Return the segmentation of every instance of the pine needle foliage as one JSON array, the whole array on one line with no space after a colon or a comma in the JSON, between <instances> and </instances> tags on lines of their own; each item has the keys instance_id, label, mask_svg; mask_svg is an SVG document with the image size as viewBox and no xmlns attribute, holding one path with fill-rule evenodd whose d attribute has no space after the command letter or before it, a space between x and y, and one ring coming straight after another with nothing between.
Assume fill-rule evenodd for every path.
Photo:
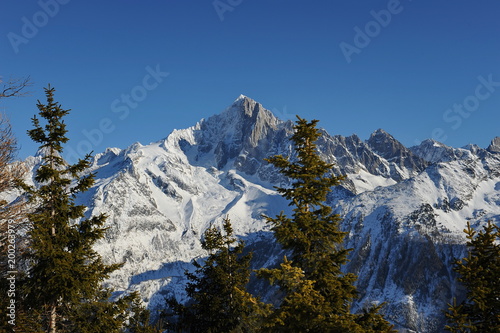
<instances>
[{"instance_id":1,"label":"pine needle foliage","mask_svg":"<svg viewBox=\"0 0 500 333\"><path fill-rule=\"evenodd\" d=\"M286 199L290 201L293 213L291 218L282 213L274 218L266 216L278 242L291 253L291 261L286 260L281 267L273 270L262 270L260 275L276 282L286 294L282 304L270 318L276 324L275 329L303 332L309 331L320 332L392 332L392 327L378 312L379 307L374 307L362 315L351 314L351 303L358 296L354 283L357 277L352 273L342 273L341 266L347 263L350 250L343 248L343 241L346 233L341 231L339 225L341 218L332 212L332 208L325 203L332 187L340 184L344 177L332 174L333 164L326 163L321 159L315 142L321 137L320 131L316 128L317 120L309 121L298 117L291 140L294 145L297 157L294 162L281 155L271 157L266 160L276 167L280 173L289 178L291 182L290 187L276 187L277 191ZM290 289L289 277L293 277L304 296L304 306L291 306L290 298L297 299L296 288ZM299 329L296 324L306 325Z\"/></svg>"},{"instance_id":2,"label":"pine needle foliage","mask_svg":"<svg viewBox=\"0 0 500 333\"><path fill-rule=\"evenodd\" d=\"M110 273L119 268L121 264L104 265L101 257L93 248L94 243L103 237L106 230L103 226L106 218L104 214L84 218L86 207L75 203L76 196L92 187L95 175L92 173L84 174L90 165L91 155L79 160L76 164L68 165L62 157L63 146L68 140L66 126L63 119L70 111L62 108L54 99L55 89L49 86L45 91L47 100L46 105L38 101L39 116L46 122L44 126L36 116L32 118L34 129L27 131L32 140L40 144L42 161L34 177L36 187L22 183L18 184L26 191L30 201L36 208L28 216L30 227L28 234L30 243L29 266L26 278L22 282L22 313L26 316L25 321L30 322L33 332L38 331L39 327L48 332L122 332L129 318L128 312L137 295L124 297L115 302L109 300L112 291L102 288L102 282Z\"/></svg>"},{"instance_id":3,"label":"pine needle foliage","mask_svg":"<svg viewBox=\"0 0 500 333\"><path fill-rule=\"evenodd\" d=\"M478 232L471 227L470 222L467 222L467 227L464 231L468 240L466 244L469 250L467 257L455 261L454 269L459 275L458 281L466 288L466 298L458 305L455 299L453 306L450 304L446 316L450 325L445 326L448 331L457 333L468 332L476 332L487 333L500 332L500 228L490 221L483 229Z\"/></svg>"},{"instance_id":4,"label":"pine needle foliage","mask_svg":"<svg viewBox=\"0 0 500 333\"><path fill-rule=\"evenodd\" d=\"M132 333L159 333L160 331L149 324L150 320L150 315L148 310L144 308L140 302L139 294L136 292L123 296L112 302L109 301L112 293L108 290L101 290L98 297L93 300L82 303L81 306L74 309L66 322L66 331L70 332L87 333L119 333L123 332Z\"/></svg>"},{"instance_id":5,"label":"pine needle foliage","mask_svg":"<svg viewBox=\"0 0 500 333\"><path fill-rule=\"evenodd\" d=\"M244 243L236 240L230 221L227 216L223 222L222 231L213 226L205 231L201 246L210 253L203 263L192 261L196 269L193 273L187 272L185 273L189 281L186 288L186 292L190 299L186 304L179 304L174 298L167 301L177 319L175 323L172 319L168 327L178 332L252 332L258 321L268 308L245 290L249 281L250 273L249 266L252 254L243 255Z\"/></svg>"},{"instance_id":6,"label":"pine needle foliage","mask_svg":"<svg viewBox=\"0 0 500 333\"><path fill-rule=\"evenodd\" d=\"M314 281L306 279L303 271L299 268L292 265L292 262L285 257L279 268L271 269L261 269L258 273L259 277L268 279L271 284L277 284L284 293L285 296L280 305L271 315L267 317L260 330L262 332L319 332L327 329L325 321L325 309L328 305L324 297L314 287Z\"/></svg>"}]
</instances>

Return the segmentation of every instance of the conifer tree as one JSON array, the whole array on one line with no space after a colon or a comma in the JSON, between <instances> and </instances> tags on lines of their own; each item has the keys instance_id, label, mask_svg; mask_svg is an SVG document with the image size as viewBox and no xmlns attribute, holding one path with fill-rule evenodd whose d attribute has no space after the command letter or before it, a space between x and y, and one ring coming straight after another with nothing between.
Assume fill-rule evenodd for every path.
<instances>
[{"instance_id":1,"label":"conifer tree","mask_svg":"<svg viewBox=\"0 0 500 333\"><path fill-rule=\"evenodd\" d=\"M225 217L222 231L213 226L205 231L201 246L210 253L203 264L193 260L196 269L194 273L185 272L189 281L186 288L187 294L191 299L184 305L180 304L174 299L170 299L168 303L177 317L177 323L171 323L169 327L181 332L250 332L268 308L245 290L250 274L249 266L251 254L242 255L244 245L242 241L237 242L229 218Z\"/></svg>"},{"instance_id":2,"label":"conifer tree","mask_svg":"<svg viewBox=\"0 0 500 333\"><path fill-rule=\"evenodd\" d=\"M305 287L309 295L317 294L316 302L309 315L311 327L302 330L337 332L392 332L392 327L378 312L379 307L374 307L362 315L355 315L350 313L351 302L358 296L354 283L357 277L353 274L341 272L341 268L347 261L348 249L344 249L342 245L345 234L339 228L340 216L332 214L332 210L325 202L331 187L339 184L343 177L333 175L331 171L334 166L323 161L320 157L315 143L321 134L316 127L317 119L310 122L298 117L292 139L298 159L293 162L281 155L270 157L267 161L272 164L285 176L292 181L290 187L277 187L277 191L288 200L293 208L293 213L290 218L283 213L274 218L266 217L271 226L277 240L283 247L291 253L291 262L285 261L286 265L273 271L264 271L260 274L271 276L281 286L286 295L281 306L277 311L282 312L285 305L286 314L274 315L269 318L307 318L307 314L303 312L303 308L287 307L288 298L292 295L286 280L279 281L278 276L290 276L279 270L286 269L291 272L293 267L302 270L304 276L295 275L297 279L304 279L298 285ZM285 321L278 326L284 329L294 330L293 320Z\"/></svg>"},{"instance_id":3,"label":"conifer tree","mask_svg":"<svg viewBox=\"0 0 500 333\"><path fill-rule=\"evenodd\" d=\"M81 306L75 307L69 317L68 324L66 327L66 332L91 333L109 333L113 332L142 333L157 333L161 332L149 324L150 318L149 311L140 304L140 299L137 292L131 293L112 302L109 301L111 294L109 290L101 290L98 297L94 301L82 303Z\"/></svg>"},{"instance_id":4,"label":"conifer tree","mask_svg":"<svg viewBox=\"0 0 500 333\"><path fill-rule=\"evenodd\" d=\"M274 310L266 319L259 330L261 332L304 332L309 331L313 332L328 331L329 327L325 320L325 309L328 305L324 297L318 291L314 289L314 281L306 279L303 270L292 265L292 262L285 257L279 268L269 269L262 269L258 271L258 276L269 280L271 284L277 284L281 290L285 295L278 309Z\"/></svg>"},{"instance_id":5,"label":"conifer tree","mask_svg":"<svg viewBox=\"0 0 500 333\"><path fill-rule=\"evenodd\" d=\"M468 332L476 332L487 333L500 332L500 228L490 221L481 231L477 232L470 226L470 222L467 222L467 227L464 231L468 240L466 244L469 250L468 256L454 262L454 270L460 275L458 281L462 283L466 289L466 298L459 304L451 304L446 314L449 324L445 327L448 331L457 333Z\"/></svg>"},{"instance_id":6,"label":"conifer tree","mask_svg":"<svg viewBox=\"0 0 500 333\"><path fill-rule=\"evenodd\" d=\"M27 192L31 202L36 208L28 216L30 224L29 237L31 250L28 255L30 262L26 278L23 282L23 309L26 316L24 329L33 332L43 330L51 333L60 332L122 332L128 319L126 302L131 303L136 296L130 296L113 303L109 302L110 290L103 289L102 282L113 271L119 268L121 264L106 265L92 247L95 242L103 237L105 230L103 226L106 216L102 214L84 219L85 206L76 204L75 199L77 194L87 191L94 183L94 173L84 174L90 163L90 154L73 165L67 164L62 157L63 146L68 140L66 126L62 118L70 112L54 101L54 89L49 86L45 91L47 103L38 102L39 115L47 122L43 127L36 115L32 120L34 129L28 131L29 136L40 145L40 149L43 153L42 162L35 174L36 188L23 183L19 185ZM89 326L89 321L96 324Z\"/></svg>"},{"instance_id":7,"label":"conifer tree","mask_svg":"<svg viewBox=\"0 0 500 333\"><path fill-rule=\"evenodd\" d=\"M128 318L128 322L125 327L125 331L128 333L158 333L162 332L158 327L160 326L157 322L154 326L150 325L151 319L149 310L143 307L140 301L139 295L136 293L130 295L130 300L127 301L128 305L127 313L129 314Z\"/></svg>"}]
</instances>

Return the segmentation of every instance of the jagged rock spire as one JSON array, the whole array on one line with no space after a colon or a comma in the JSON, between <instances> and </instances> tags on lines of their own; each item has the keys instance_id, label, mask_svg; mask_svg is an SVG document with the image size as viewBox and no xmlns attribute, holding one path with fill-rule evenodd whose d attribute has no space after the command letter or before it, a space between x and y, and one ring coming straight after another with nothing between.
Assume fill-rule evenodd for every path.
<instances>
[{"instance_id":1,"label":"jagged rock spire","mask_svg":"<svg viewBox=\"0 0 500 333\"><path fill-rule=\"evenodd\" d=\"M495 137L491 142L487 149L489 152L494 153L500 153L500 137Z\"/></svg>"}]
</instances>

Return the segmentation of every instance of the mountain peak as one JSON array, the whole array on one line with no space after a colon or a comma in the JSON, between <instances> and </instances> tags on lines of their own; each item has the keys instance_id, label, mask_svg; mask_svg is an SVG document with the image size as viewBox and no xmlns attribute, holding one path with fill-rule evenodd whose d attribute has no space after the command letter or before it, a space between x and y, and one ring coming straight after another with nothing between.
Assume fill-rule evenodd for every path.
<instances>
[{"instance_id":1,"label":"mountain peak","mask_svg":"<svg viewBox=\"0 0 500 333\"><path fill-rule=\"evenodd\" d=\"M250 116L250 117L255 116L254 111L258 111L259 109L263 109L259 103L252 99L242 94L226 109L226 113L230 113L232 117L239 115Z\"/></svg>"},{"instance_id":2,"label":"mountain peak","mask_svg":"<svg viewBox=\"0 0 500 333\"><path fill-rule=\"evenodd\" d=\"M401 171L406 168L416 173L424 170L427 164L424 160L414 154L391 135L382 129L379 129L372 133L370 137L366 142L368 145L374 152L388 161L393 163L398 166L400 170L392 169L391 176L393 179L400 180L408 176Z\"/></svg>"},{"instance_id":3,"label":"mountain peak","mask_svg":"<svg viewBox=\"0 0 500 333\"><path fill-rule=\"evenodd\" d=\"M240 94L233 102L230 106L226 108L223 112L215 116L223 116L230 119L236 121L241 118L245 119L247 118L251 119L255 122L263 119L267 119L271 123L275 124L287 121L287 117L284 119L279 117L279 112L277 114L270 110L265 108L262 104L255 100L245 95ZM286 114L286 107L285 110Z\"/></svg>"},{"instance_id":4,"label":"mountain peak","mask_svg":"<svg viewBox=\"0 0 500 333\"><path fill-rule=\"evenodd\" d=\"M232 106L240 106L246 103L249 104L256 104L257 102L251 98L245 95L241 94L233 101Z\"/></svg>"},{"instance_id":5,"label":"mountain peak","mask_svg":"<svg viewBox=\"0 0 500 333\"><path fill-rule=\"evenodd\" d=\"M426 139L421 142L419 146L426 147L439 147L452 148L444 144L431 138L430 139Z\"/></svg>"},{"instance_id":6,"label":"mountain peak","mask_svg":"<svg viewBox=\"0 0 500 333\"><path fill-rule=\"evenodd\" d=\"M240 95L232 104L221 113L202 120L192 131L181 131L182 136L170 134L169 138L172 142L184 139L183 149L187 151L192 145L197 147L190 153L194 157L193 163L212 163L219 169L223 168L229 163L237 169L253 175L263 163L263 159L269 156L269 148L283 136L281 126L283 122L274 116L271 111L267 110L258 102L244 95Z\"/></svg>"},{"instance_id":7,"label":"mountain peak","mask_svg":"<svg viewBox=\"0 0 500 333\"><path fill-rule=\"evenodd\" d=\"M495 137L491 142L487 149L489 152L494 153L500 153L500 137Z\"/></svg>"},{"instance_id":8,"label":"mountain peak","mask_svg":"<svg viewBox=\"0 0 500 333\"><path fill-rule=\"evenodd\" d=\"M388 136L392 136L389 133L384 130L380 128L376 130L370 135L373 136L381 135Z\"/></svg>"},{"instance_id":9,"label":"mountain peak","mask_svg":"<svg viewBox=\"0 0 500 333\"><path fill-rule=\"evenodd\" d=\"M372 133L367 141L368 145L377 152L386 153L388 148L392 151L396 149L397 150L404 146L391 135L382 129L378 129Z\"/></svg>"},{"instance_id":10,"label":"mountain peak","mask_svg":"<svg viewBox=\"0 0 500 333\"><path fill-rule=\"evenodd\" d=\"M239 98L236 98L233 104L241 101L245 99L251 99L245 95L241 94L237 97Z\"/></svg>"}]
</instances>

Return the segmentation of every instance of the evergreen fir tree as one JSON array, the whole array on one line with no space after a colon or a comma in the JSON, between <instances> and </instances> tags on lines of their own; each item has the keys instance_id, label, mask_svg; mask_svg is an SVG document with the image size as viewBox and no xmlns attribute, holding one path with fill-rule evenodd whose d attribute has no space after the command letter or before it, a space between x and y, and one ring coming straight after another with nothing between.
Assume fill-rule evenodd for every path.
<instances>
[{"instance_id":1,"label":"evergreen fir tree","mask_svg":"<svg viewBox=\"0 0 500 333\"><path fill-rule=\"evenodd\" d=\"M476 332L487 333L500 332L500 228L489 221L482 231L476 232L467 221L467 227L464 231L468 240L467 245L469 249L468 256L454 262L454 269L461 276L457 279L465 286L467 291L465 300L459 304L451 304L446 314L449 324L446 329L452 332Z\"/></svg>"},{"instance_id":2,"label":"evergreen fir tree","mask_svg":"<svg viewBox=\"0 0 500 333\"><path fill-rule=\"evenodd\" d=\"M362 315L350 314L350 307L357 294L354 284L356 278L355 274L341 272L341 267L346 263L349 250L342 247L345 234L339 228L340 217L332 213L332 209L324 203L332 186L339 185L343 177L331 174L333 164L325 163L319 156L315 143L321 134L316 127L317 119L309 122L298 117L292 138L298 158L294 163L280 154L266 160L274 165L280 172L291 180L291 187L277 187L277 191L294 206L292 217L287 217L283 212L275 218L266 217L272 228L278 241L285 249L290 251L292 264L288 262L276 271L263 271L268 275L277 280L277 276L284 273L279 271L287 268L289 272L294 266L302 271L304 276L296 275L296 278L304 279L299 285L313 289L305 289L311 296L315 293L322 298L316 297L317 303L305 324L310 323L310 327L302 330L337 332L392 332L392 327L378 312L379 307L374 307ZM270 317L295 318L308 318L301 307L286 307L290 295L286 280L279 283L287 295L277 312L283 312L283 305L288 313ZM292 320L279 325L284 329L294 329Z\"/></svg>"},{"instance_id":3,"label":"evergreen fir tree","mask_svg":"<svg viewBox=\"0 0 500 333\"><path fill-rule=\"evenodd\" d=\"M120 267L120 264L104 265L100 255L93 250L92 245L104 236L105 229L103 226L106 216L102 214L84 219L85 206L75 204L76 195L88 190L94 184L94 173L84 175L84 171L90 166L90 154L73 165L68 165L62 157L63 145L69 139L65 136L67 131L63 118L69 113L54 101L54 89L49 86L46 90L47 104L38 103L39 115L47 121L43 128L37 116L33 118L34 129L28 131L29 136L39 144L43 154L42 163L36 172L34 179L38 184L37 188L22 184L22 188L27 191L31 201L37 208L28 216L30 223L29 238L31 249L29 253L30 264L27 278L23 281L23 314L27 323L32 322L26 329L36 333L40 327L51 333L60 332L120 332L128 319L126 302L131 303L136 296L126 297L112 303L109 301L110 291L102 288L102 282L113 271ZM95 322L94 326L89 326L89 322Z\"/></svg>"},{"instance_id":4,"label":"evergreen fir tree","mask_svg":"<svg viewBox=\"0 0 500 333\"><path fill-rule=\"evenodd\" d=\"M162 332L158 327L158 323L154 326L150 325L151 319L149 310L143 307L140 301L139 295L137 294L132 294L131 299L128 303L129 304L127 312L129 314L128 323L126 326L126 333L158 333Z\"/></svg>"},{"instance_id":5,"label":"evergreen fir tree","mask_svg":"<svg viewBox=\"0 0 500 333\"><path fill-rule=\"evenodd\" d=\"M109 301L112 293L108 290L101 290L98 297L90 301L82 303L81 306L75 307L68 317L66 331L70 332L87 333L117 333L121 332L134 333L157 333L161 332L149 324L150 320L149 311L140 304L140 299L137 292L132 293L118 299L113 302Z\"/></svg>"},{"instance_id":6,"label":"evergreen fir tree","mask_svg":"<svg viewBox=\"0 0 500 333\"><path fill-rule=\"evenodd\" d=\"M266 307L246 291L246 286L249 281L250 272L249 267L251 255L242 255L244 244L233 236L233 231L229 218L225 217L222 231L214 227L208 228L202 241L202 247L210 253L203 264L193 260L196 269L194 273L185 272L189 280L186 288L187 294L190 298L187 304L183 305L171 298L168 303L177 317L177 323L171 323L169 327L181 332L251 332L261 316L266 311Z\"/></svg>"},{"instance_id":7,"label":"evergreen fir tree","mask_svg":"<svg viewBox=\"0 0 500 333\"><path fill-rule=\"evenodd\" d=\"M327 332L330 328L325 319L325 309L328 305L324 297L318 291L314 289L314 281L306 279L303 270L292 265L292 262L285 257L279 268L259 270L258 276L269 280L271 284L277 284L285 295L284 299L282 300L279 308L274 311L266 319L259 331L262 332Z\"/></svg>"}]
</instances>

